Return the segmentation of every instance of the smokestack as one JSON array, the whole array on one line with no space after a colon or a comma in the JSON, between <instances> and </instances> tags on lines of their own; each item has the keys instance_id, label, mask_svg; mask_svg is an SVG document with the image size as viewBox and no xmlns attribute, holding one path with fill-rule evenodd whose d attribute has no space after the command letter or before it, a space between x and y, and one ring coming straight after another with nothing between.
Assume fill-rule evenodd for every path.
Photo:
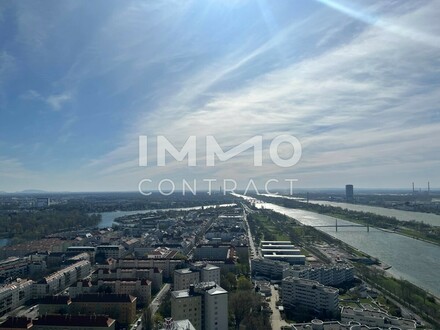
<instances>
[{"instance_id":1,"label":"smokestack","mask_svg":"<svg viewBox=\"0 0 440 330\"><path fill-rule=\"evenodd\" d=\"M430 192L430 183L428 180L428 195Z\"/></svg>"},{"instance_id":2,"label":"smokestack","mask_svg":"<svg viewBox=\"0 0 440 330\"><path fill-rule=\"evenodd\" d=\"M412 181L412 187L413 195L415 192L414 181L413 183Z\"/></svg>"}]
</instances>

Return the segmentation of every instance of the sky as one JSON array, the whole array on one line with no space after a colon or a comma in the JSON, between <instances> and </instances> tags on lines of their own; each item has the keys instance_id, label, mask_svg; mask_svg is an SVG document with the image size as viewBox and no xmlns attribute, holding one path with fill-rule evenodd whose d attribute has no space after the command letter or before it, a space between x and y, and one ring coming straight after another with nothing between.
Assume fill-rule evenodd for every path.
<instances>
[{"instance_id":1,"label":"sky","mask_svg":"<svg viewBox=\"0 0 440 330\"><path fill-rule=\"evenodd\" d=\"M54 191L136 191L141 180L150 178L147 189L156 189L161 180L170 179L178 189L183 180L201 185L204 179L217 179L217 188L224 179L233 179L242 189L252 179L259 188L271 179L280 181L270 185L284 187L283 180L296 179L295 186L304 188L341 187L348 183L365 188L410 188L413 181L419 187L440 187L440 109L440 2L434 1L252 0L155 1L71 0L22 1L2 0L0 4L0 191L12 192L27 189ZM253 148L215 166L206 166L205 136L213 136L225 152L258 135L263 139L263 166L253 166ZM190 136L196 136L197 166L189 167L186 160L178 161L168 156L166 166L156 166L157 136L164 136L179 150ZM270 142L279 135L294 135L301 143L301 158L295 166L281 168L272 161L269 150ZM139 135L148 136L148 167L139 166ZM281 158L288 158L299 151L284 142L277 150Z\"/></svg>"}]
</instances>

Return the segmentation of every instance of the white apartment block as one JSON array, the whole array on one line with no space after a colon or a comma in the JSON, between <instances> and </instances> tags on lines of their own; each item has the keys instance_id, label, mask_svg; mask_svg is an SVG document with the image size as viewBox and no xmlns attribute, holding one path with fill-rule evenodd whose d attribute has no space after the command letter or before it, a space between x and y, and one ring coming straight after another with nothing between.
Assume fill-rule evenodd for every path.
<instances>
[{"instance_id":1,"label":"white apartment block","mask_svg":"<svg viewBox=\"0 0 440 330\"><path fill-rule=\"evenodd\" d=\"M261 276L265 277L269 279L280 280L283 278L283 271L289 267L289 263L286 262L267 259L256 258L251 260L252 275L257 276Z\"/></svg>"},{"instance_id":2,"label":"white apartment block","mask_svg":"<svg viewBox=\"0 0 440 330\"><path fill-rule=\"evenodd\" d=\"M200 281L203 282L214 282L219 285L220 285L220 279L221 275L220 268L217 266L209 264L208 264L201 266Z\"/></svg>"},{"instance_id":3,"label":"white apartment block","mask_svg":"<svg viewBox=\"0 0 440 330\"><path fill-rule=\"evenodd\" d=\"M195 263L191 267L182 269L176 269L174 272L174 290L182 290L189 289L191 284L196 284L202 282L213 282L219 285L221 272L219 267L209 264L199 263Z\"/></svg>"},{"instance_id":4,"label":"white apartment block","mask_svg":"<svg viewBox=\"0 0 440 330\"><path fill-rule=\"evenodd\" d=\"M32 288L33 280L24 280L18 279L12 283L0 287L0 316L5 314L24 304L24 303L32 298Z\"/></svg>"},{"instance_id":5,"label":"white apartment block","mask_svg":"<svg viewBox=\"0 0 440 330\"><path fill-rule=\"evenodd\" d=\"M228 330L228 292L212 282L210 283L200 283L196 285L192 285L188 290L173 291L171 295L171 315L173 320L181 320L188 319L193 325L196 330Z\"/></svg>"},{"instance_id":6,"label":"white apartment block","mask_svg":"<svg viewBox=\"0 0 440 330\"><path fill-rule=\"evenodd\" d=\"M32 298L36 299L41 298L48 295L56 294L65 289L77 281L84 278L90 274L91 266L90 262L86 260L82 260L66 267L45 277L40 281L33 284L32 289Z\"/></svg>"},{"instance_id":7,"label":"white apartment block","mask_svg":"<svg viewBox=\"0 0 440 330\"><path fill-rule=\"evenodd\" d=\"M119 259L114 266L109 266L109 268L158 268L163 270L163 275L166 279L174 276L174 271L177 266L182 264L182 261L177 259Z\"/></svg>"},{"instance_id":8,"label":"white apartment block","mask_svg":"<svg viewBox=\"0 0 440 330\"><path fill-rule=\"evenodd\" d=\"M195 271L193 271L189 268L186 268L182 269L176 269L174 272L174 290L176 291L189 289L190 285L196 284L200 282L200 276L199 272Z\"/></svg>"},{"instance_id":9,"label":"white apartment block","mask_svg":"<svg viewBox=\"0 0 440 330\"><path fill-rule=\"evenodd\" d=\"M222 288L218 286L205 291L204 304L204 322L205 330L228 330L228 292Z\"/></svg>"},{"instance_id":10,"label":"white apartment block","mask_svg":"<svg viewBox=\"0 0 440 330\"><path fill-rule=\"evenodd\" d=\"M176 321L171 318L166 318L164 321L162 330L196 330L194 327L188 319Z\"/></svg>"},{"instance_id":11,"label":"white apartment block","mask_svg":"<svg viewBox=\"0 0 440 330\"><path fill-rule=\"evenodd\" d=\"M301 307L313 310L324 311L335 313L339 310L339 290L332 287L325 286L316 281L291 277L285 277L282 282L282 297L284 306L289 308Z\"/></svg>"},{"instance_id":12,"label":"white apartment block","mask_svg":"<svg viewBox=\"0 0 440 330\"><path fill-rule=\"evenodd\" d=\"M146 279L152 281L152 289L154 292L159 291L162 286L163 282L163 271L158 268L122 268L112 269L98 268L92 275L92 281L101 280L114 280L137 279Z\"/></svg>"},{"instance_id":13,"label":"white apartment block","mask_svg":"<svg viewBox=\"0 0 440 330\"><path fill-rule=\"evenodd\" d=\"M152 282L146 279L100 279L93 282L87 279L86 280L78 281L69 287L69 295L74 298L81 294L96 293L108 290L112 293L117 294L125 294L137 297L137 303L144 304L151 302Z\"/></svg>"},{"instance_id":14,"label":"white apartment block","mask_svg":"<svg viewBox=\"0 0 440 330\"><path fill-rule=\"evenodd\" d=\"M178 291L173 291L171 295L171 315L172 319L177 321L182 320L188 319L196 330L202 330L202 296L197 294L197 295L190 293L189 290L180 290Z\"/></svg>"},{"instance_id":15,"label":"white apartment block","mask_svg":"<svg viewBox=\"0 0 440 330\"><path fill-rule=\"evenodd\" d=\"M351 322L357 322L370 327L377 327L383 329L393 328L410 329L416 329L416 322L412 320L394 317L378 309L372 308L368 308L360 309L362 308L343 307L341 311L341 321L346 323Z\"/></svg>"},{"instance_id":16,"label":"white apartment block","mask_svg":"<svg viewBox=\"0 0 440 330\"><path fill-rule=\"evenodd\" d=\"M350 266L346 265L336 265L334 266L323 266L319 267L303 266L292 266L284 269L283 273L283 277L295 277L307 279L316 281L324 285L338 285L342 283L352 281L354 278L354 268Z\"/></svg>"},{"instance_id":17,"label":"white apartment block","mask_svg":"<svg viewBox=\"0 0 440 330\"><path fill-rule=\"evenodd\" d=\"M317 319L315 319L307 323L291 324L288 329L294 330L379 330L378 327L370 327L353 321L346 323L341 322L337 321L324 321ZM404 330L408 328L402 328L398 327L390 326L388 327L382 328L379 329L387 330ZM411 327L407 329L412 329ZM287 329L285 326L284 329Z\"/></svg>"},{"instance_id":18,"label":"white apartment block","mask_svg":"<svg viewBox=\"0 0 440 330\"><path fill-rule=\"evenodd\" d=\"M29 265L28 261L22 258L14 257L10 257L5 260L0 261L0 277L6 278L10 277L14 278L21 277L25 277L29 271Z\"/></svg>"}]
</instances>

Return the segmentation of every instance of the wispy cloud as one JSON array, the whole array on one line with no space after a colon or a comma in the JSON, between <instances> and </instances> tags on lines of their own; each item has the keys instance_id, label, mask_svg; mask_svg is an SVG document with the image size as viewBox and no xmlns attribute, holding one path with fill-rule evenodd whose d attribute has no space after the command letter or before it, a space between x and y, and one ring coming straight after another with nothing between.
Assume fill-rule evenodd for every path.
<instances>
[{"instance_id":1,"label":"wispy cloud","mask_svg":"<svg viewBox=\"0 0 440 330\"><path fill-rule=\"evenodd\" d=\"M313 10L303 9L305 14L295 16L302 8L285 8L274 2L236 1L232 7L214 2L176 1L172 7L162 2L147 3L134 0L110 8L87 34L74 57L43 86L28 84L21 96L59 113L64 122L57 122L59 142L71 141L72 134L80 137L87 128L90 134L81 141L89 146L84 153L83 167L69 175L90 179L86 185L101 185L115 189L136 189L139 179L147 177L232 177L237 179L300 176L305 185L332 185L353 177L367 184L387 184L383 179L375 180L373 170L397 168L389 182L395 184L400 171L406 175L410 168L429 176L437 176L435 169L440 139L434 139L440 120L437 104L440 100L438 45L440 5L434 1L401 6L384 5L373 1L371 7L354 9L335 1L315 1L308 4ZM277 134L293 134L303 143L303 159L293 170L273 166L266 151L264 167L252 167L247 155L211 169L203 166L192 169L177 161L164 168L138 168L138 135L165 135L177 145L182 145L189 135L198 135L199 165L204 163L204 137L213 134L226 150L255 135L263 135L265 147ZM29 47L43 52L53 31L50 26L36 33L37 41L33 44L26 24L20 38ZM155 154L155 143L149 143L150 153ZM73 114L60 110L74 108L79 109ZM325 172L335 173L330 178Z\"/></svg>"},{"instance_id":2,"label":"wispy cloud","mask_svg":"<svg viewBox=\"0 0 440 330\"><path fill-rule=\"evenodd\" d=\"M63 105L63 104L72 99L72 96L70 92L65 92L67 93L64 93L53 95L48 96L45 101L51 106L53 110L57 111L61 109Z\"/></svg>"},{"instance_id":3,"label":"wispy cloud","mask_svg":"<svg viewBox=\"0 0 440 330\"><path fill-rule=\"evenodd\" d=\"M211 72L207 70L189 78L183 89L175 93L165 108L139 119L139 124L130 134L126 145L119 148L116 152L132 150L129 157L136 159L136 135L146 132L150 134L159 133L171 136L177 141L184 141L187 136L196 134L201 137L212 134L223 140L226 146L235 144L254 134L264 134L267 140L280 133L294 134L303 140L305 151L302 163L296 168L297 173L315 173L342 165L347 171L370 167L372 162L386 164L406 161L400 155L408 147L424 146L417 150L415 160L420 161L438 147L438 141L425 137L429 134L434 134L438 126L422 119L422 113L428 114L440 97L437 84L425 86L423 79L433 67L436 49L420 49L419 43L403 35L397 35L392 31L383 30L383 26L372 25L347 43L311 58L258 75L235 90L222 89L214 92L212 87L240 69L261 54L277 46L279 42L288 42L288 28L254 51L244 50L233 55ZM413 13L389 17L395 23L408 24L423 17L428 21L434 19L433 6L426 6ZM263 171L264 175L279 173L281 169L266 167L262 169L251 169L254 174ZM125 162L117 170L127 170L134 162ZM238 175L239 164L229 165L235 169L231 175ZM327 132L319 133L319 127L327 127ZM213 171L230 171L220 167ZM334 33L341 32L336 28Z\"/></svg>"},{"instance_id":4,"label":"wispy cloud","mask_svg":"<svg viewBox=\"0 0 440 330\"><path fill-rule=\"evenodd\" d=\"M49 95L46 97L42 95L38 92L34 90L28 90L28 91L22 94L21 96L23 99L41 101L47 104L52 110L57 111L61 110L65 103L69 102L68 101L72 100L72 93L69 91L64 92L59 94L55 94Z\"/></svg>"}]
</instances>

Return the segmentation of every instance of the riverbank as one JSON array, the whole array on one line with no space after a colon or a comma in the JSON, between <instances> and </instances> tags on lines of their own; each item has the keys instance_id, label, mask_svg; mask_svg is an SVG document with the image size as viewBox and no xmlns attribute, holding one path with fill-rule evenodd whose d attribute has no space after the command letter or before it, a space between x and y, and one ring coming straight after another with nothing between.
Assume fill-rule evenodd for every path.
<instances>
[{"instance_id":1,"label":"riverbank","mask_svg":"<svg viewBox=\"0 0 440 330\"><path fill-rule=\"evenodd\" d=\"M258 215L253 215L254 224L259 230L274 236L288 235L291 241L301 246L303 250L307 250L323 261L327 263L332 261L320 251L318 242L322 242L332 246L343 254L342 251L347 255L353 256L351 264L355 267L357 274L370 284L376 284L375 288L381 291L387 291L383 293L396 300L415 314L420 315L423 319L432 324L439 325L440 313L440 306L433 294L405 280L399 279L392 274L377 267L377 265L383 264L380 260L326 233L311 226L303 225L295 219L271 210L261 209L257 209ZM366 261L371 261L372 265L364 265Z\"/></svg>"},{"instance_id":2,"label":"riverbank","mask_svg":"<svg viewBox=\"0 0 440 330\"><path fill-rule=\"evenodd\" d=\"M436 326L436 328L440 328L440 306L438 303L438 299L434 294L423 289L405 280L397 278L392 274L373 265L370 266L354 262L352 264L355 268L359 277L370 285L391 298L397 300L402 305L409 309L414 313L418 315L426 321ZM340 249L348 253L354 253L359 252L356 248L325 233L315 229L321 237L335 245ZM381 261L365 253L362 253L366 258L378 261L381 265Z\"/></svg>"},{"instance_id":3,"label":"riverbank","mask_svg":"<svg viewBox=\"0 0 440 330\"><path fill-rule=\"evenodd\" d=\"M258 198L263 201L275 204L284 207L304 210L324 215L362 225L403 235L415 239L421 240L440 246L440 228L429 225L421 222L411 221L400 221L395 218L369 212L355 211L336 206L308 203L302 202L279 196L275 197L264 195L259 195Z\"/></svg>"},{"instance_id":4,"label":"riverbank","mask_svg":"<svg viewBox=\"0 0 440 330\"><path fill-rule=\"evenodd\" d=\"M390 208L372 205L368 205L356 203L339 202L323 200L313 200L313 199L308 202L314 204L325 205L347 209L352 211L356 211L376 214L388 217L395 218L400 221L406 221L408 222L413 221L422 222L434 226L440 226L440 215L434 213L430 213ZM289 198L290 196L281 195L282 198ZM304 199L299 201L305 202L308 200ZM274 197L274 195L268 195L266 196Z\"/></svg>"},{"instance_id":5,"label":"riverbank","mask_svg":"<svg viewBox=\"0 0 440 330\"><path fill-rule=\"evenodd\" d=\"M367 226L367 225L371 228L375 228L386 232L394 234L401 235L414 239L420 240L440 247L440 238L436 239L431 239L424 237L424 235L410 228L404 227L396 227L393 229L389 229L377 226L378 225L371 225L366 221L362 221L354 220L350 217L339 214L329 213L331 214L325 213L315 212L321 214L328 215L339 219L348 221Z\"/></svg>"}]
</instances>

